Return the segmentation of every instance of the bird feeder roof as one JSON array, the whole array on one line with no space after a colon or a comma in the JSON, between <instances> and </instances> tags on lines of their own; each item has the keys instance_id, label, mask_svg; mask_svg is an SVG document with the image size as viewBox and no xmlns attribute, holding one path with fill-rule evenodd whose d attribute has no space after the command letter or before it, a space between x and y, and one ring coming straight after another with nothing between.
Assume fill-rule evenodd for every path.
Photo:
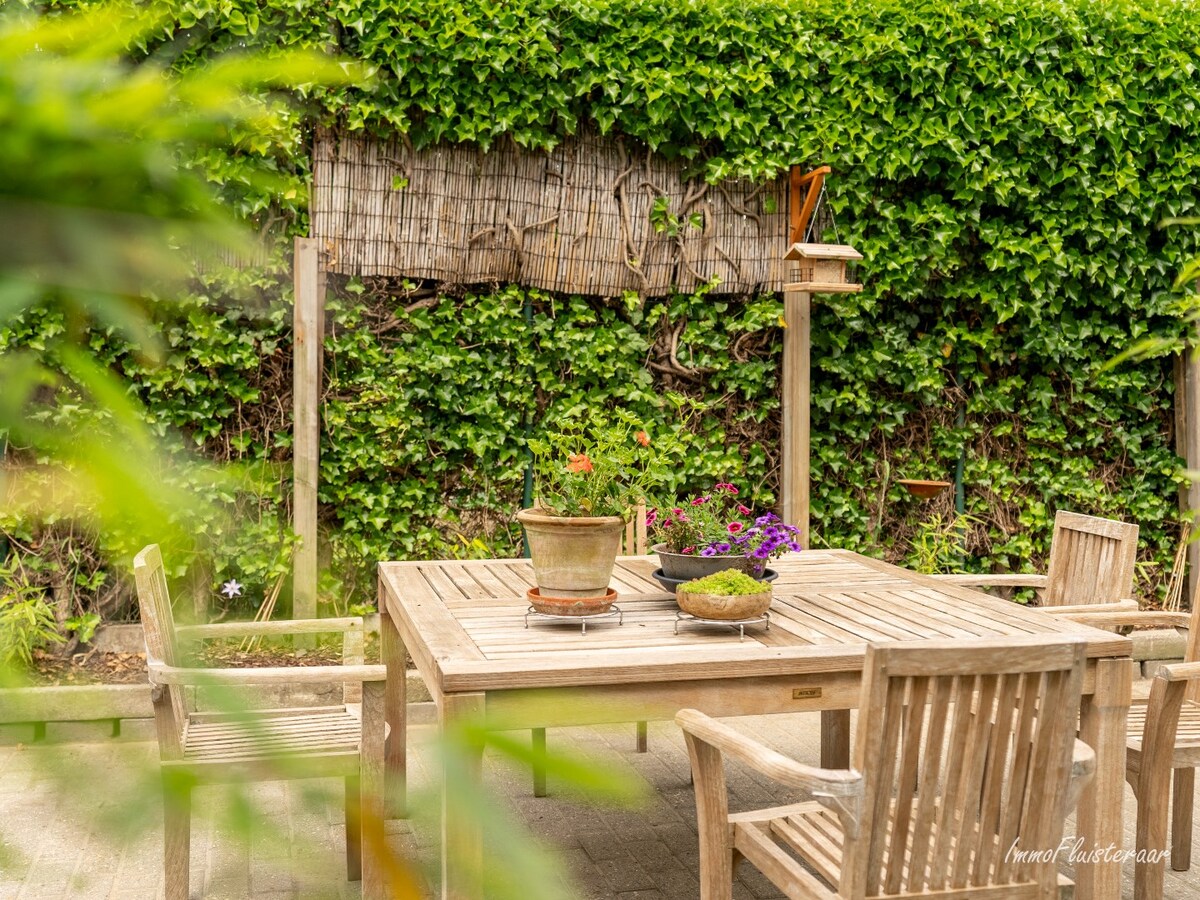
<instances>
[{"instance_id":1,"label":"bird feeder roof","mask_svg":"<svg viewBox=\"0 0 1200 900\"><path fill-rule=\"evenodd\" d=\"M790 248L785 256L786 260L809 259L861 260L863 255L849 245L809 243L794 243Z\"/></svg>"}]
</instances>

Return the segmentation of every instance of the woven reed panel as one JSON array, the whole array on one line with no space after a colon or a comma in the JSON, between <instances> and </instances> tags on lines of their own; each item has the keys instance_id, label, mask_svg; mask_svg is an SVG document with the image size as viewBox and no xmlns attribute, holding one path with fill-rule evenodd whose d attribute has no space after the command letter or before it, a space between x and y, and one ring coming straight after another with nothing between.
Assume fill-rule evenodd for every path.
<instances>
[{"instance_id":1,"label":"woven reed panel","mask_svg":"<svg viewBox=\"0 0 1200 900\"><path fill-rule=\"evenodd\" d=\"M552 152L526 150L506 141L486 152L467 144L441 144L415 151L402 138L386 142L322 130L315 139L312 235L325 243L328 270L345 274L402 276L454 284L513 283L564 293L613 296L632 290L646 297L691 290L717 276L719 294L779 290L786 279L787 178L761 183L732 180L713 185L683 176L683 163L628 148L622 140L587 133L566 139ZM674 226L660 231L650 219L654 203L665 196ZM701 215L701 228L688 223L692 214Z\"/></svg>"}]
</instances>

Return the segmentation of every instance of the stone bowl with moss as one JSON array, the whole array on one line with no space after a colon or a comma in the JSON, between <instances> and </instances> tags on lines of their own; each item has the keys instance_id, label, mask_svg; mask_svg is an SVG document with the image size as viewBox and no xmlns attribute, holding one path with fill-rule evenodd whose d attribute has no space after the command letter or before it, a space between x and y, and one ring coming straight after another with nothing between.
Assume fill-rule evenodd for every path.
<instances>
[{"instance_id":1,"label":"stone bowl with moss","mask_svg":"<svg viewBox=\"0 0 1200 900\"><path fill-rule=\"evenodd\" d=\"M733 621L760 617L769 608L772 598L771 586L755 579L738 570L727 569L708 576L680 584L676 591L676 599L679 606L684 612L699 618Z\"/></svg>"}]
</instances>

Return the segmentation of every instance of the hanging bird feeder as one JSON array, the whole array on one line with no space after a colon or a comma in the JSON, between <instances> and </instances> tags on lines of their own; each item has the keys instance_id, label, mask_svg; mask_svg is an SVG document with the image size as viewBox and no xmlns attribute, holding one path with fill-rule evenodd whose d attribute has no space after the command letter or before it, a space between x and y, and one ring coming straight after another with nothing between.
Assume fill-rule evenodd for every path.
<instances>
[{"instance_id":1,"label":"hanging bird feeder","mask_svg":"<svg viewBox=\"0 0 1200 900\"><path fill-rule=\"evenodd\" d=\"M816 243L812 241L817 212L826 200L825 175L831 172L830 166L822 166L804 175L794 166L791 172L790 209L791 230L788 250L783 259L797 262L796 281L784 285L785 292L830 293L846 293L862 291L862 285L855 282L847 265L862 259L862 254L849 245ZM836 235L836 223L832 224Z\"/></svg>"},{"instance_id":2,"label":"hanging bird feeder","mask_svg":"<svg viewBox=\"0 0 1200 900\"><path fill-rule=\"evenodd\" d=\"M790 248L784 259L798 261L798 280L784 285L784 291L802 291L812 293L847 293L862 291L862 285L854 282L847 272L847 263L863 259L862 255L851 246L839 244L794 243Z\"/></svg>"}]
</instances>

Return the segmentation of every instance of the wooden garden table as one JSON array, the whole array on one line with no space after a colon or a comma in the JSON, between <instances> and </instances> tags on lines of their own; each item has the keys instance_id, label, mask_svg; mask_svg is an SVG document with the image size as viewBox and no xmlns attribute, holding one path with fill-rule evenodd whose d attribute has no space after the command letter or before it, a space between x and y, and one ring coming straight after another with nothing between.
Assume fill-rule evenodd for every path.
<instances>
[{"instance_id":1,"label":"wooden garden table","mask_svg":"<svg viewBox=\"0 0 1200 900\"><path fill-rule=\"evenodd\" d=\"M554 622L523 622L533 573L528 560L393 562L380 564L380 604L387 689L389 805L394 815L403 811L405 760L405 651L411 656L436 702L442 727L462 717L481 717L495 729L535 729L535 740L545 727L670 718L679 708L694 707L716 717L822 710L822 766L845 767L849 758L849 709L857 706L867 641L1055 633L1087 638L1089 659L1081 708L1081 737L1096 750L1096 777L1081 801L1076 820L1084 848L1121 848L1126 719L1132 687L1131 642L1126 638L927 577L847 551L825 550L791 554L777 562L770 627L749 626L742 641L736 629L684 624L675 635L675 601L650 576L658 566L655 556L621 557L612 580L625 621L600 620L587 628ZM1120 860L1099 852L1097 862L1077 865L1077 897L1107 900L1120 898ZM443 844L459 862L482 859L478 830L443 810ZM443 851L443 897L479 897L478 866L458 865L448 871ZM474 777L480 777L480 760L474 759Z\"/></svg>"}]
</instances>

